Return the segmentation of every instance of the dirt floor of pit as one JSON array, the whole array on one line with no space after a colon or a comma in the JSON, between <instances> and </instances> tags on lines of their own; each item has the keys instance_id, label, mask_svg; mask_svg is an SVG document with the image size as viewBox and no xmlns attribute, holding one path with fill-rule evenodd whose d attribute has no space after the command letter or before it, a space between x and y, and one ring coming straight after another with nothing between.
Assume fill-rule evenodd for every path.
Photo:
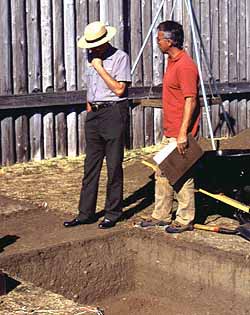
<instances>
[{"instance_id":1,"label":"dirt floor of pit","mask_svg":"<svg viewBox=\"0 0 250 315\"><path fill-rule=\"evenodd\" d=\"M124 206L125 218L112 231L99 231L96 224L77 227L73 229L67 230L62 226L63 221L72 217L76 214L82 174L83 157L71 159L53 159L48 161L34 162L1 168L0 183L1 187L0 192L1 224L0 236L1 256L16 254L35 249L51 246L55 244L86 238L101 237L108 233L114 233L121 229L133 229L135 223L146 217L150 217L154 204L154 183L152 170L142 165L141 160L146 159L150 160L152 156L157 150L157 147L127 152L124 165L125 175ZM227 236L198 231L172 236L184 241L205 243L212 247L241 252L247 251L249 244L243 239L237 236ZM250 130L246 130L233 138L221 140L219 144L220 149L249 149ZM104 166L101 176L98 203L98 210L101 218L105 195L106 171ZM238 223L231 218L215 214L207 217L207 221L234 227ZM205 150L211 149L211 144L209 140L201 139L200 143ZM139 306L144 300L148 300L148 296L142 296L136 301ZM152 235L158 235L165 232L155 229L151 229ZM118 302L116 312L120 313L121 306ZM135 301L131 300L131 307L135 306Z\"/></svg>"}]
</instances>

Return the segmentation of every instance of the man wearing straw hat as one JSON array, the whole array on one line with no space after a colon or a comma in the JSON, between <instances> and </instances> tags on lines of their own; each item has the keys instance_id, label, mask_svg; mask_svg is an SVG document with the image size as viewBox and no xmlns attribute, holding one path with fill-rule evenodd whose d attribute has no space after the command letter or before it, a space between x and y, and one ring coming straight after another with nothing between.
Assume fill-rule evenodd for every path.
<instances>
[{"instance_id":1,"label":"man wearing straw hat","mask_svg":"<svg viewBox=\"0 0 250 315\"><path fill-rule=\"evenodd\" d=\"M128 86L131 80L129 56L121 50L115 48L108 42L116 35L116 28L109 26L105 26L101 21L95 21L86 26L84 34L78 42L78 47L88 49L87 93L87 114L85 126L86 144L86 155L84 167L84 174L80 196L78 216L71 221L64 222L64 227L72 227L83 224L88 224L96 221L95 213L96 209L99 179L104 157L106 157L107 171L107 186L104 219L99 224L99 228L104 229L113 227L121 217L122 213L123 189L123 173L122 164L124 151L125 131L128 114Z\"/></svg>"}]
</instances>

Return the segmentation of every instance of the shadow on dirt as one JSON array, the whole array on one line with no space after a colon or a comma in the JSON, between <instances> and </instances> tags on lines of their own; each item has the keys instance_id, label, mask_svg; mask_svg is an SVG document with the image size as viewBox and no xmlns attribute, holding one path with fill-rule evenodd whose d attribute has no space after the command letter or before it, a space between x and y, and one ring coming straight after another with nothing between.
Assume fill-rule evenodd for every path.
<instances>
[{"instance_id":1,"label":"shadow on dirt","mask_svg":"<svg viewBox=\"0 0 250 315\"><path fill-rule=\"evenodd\" d=\"M1 253L4 249L6 247L16 242L16 240L20 238L19 236L15 235L7 235L1 238L0 239L0 251Z\"/></svg>"},{"instance_id":2,"label":"shadow on dirt","mask_svg":"<svg viewBox=\"0 0 250 315\"><path fill-rule=\"evenodd\" d=\"M138 213L143 210L154 202L155 186L155 182L154 175L149 176L150 180L147 184L146 184L137 190L131 195L125 199L124 198L123 204L123 208L131 206L129 205L133 205L132 207L125 211L124 211L123 215L123 219L127 220L137 213ZM133 204L138 203L135 205Z\"/></svg>"}]
</instances>

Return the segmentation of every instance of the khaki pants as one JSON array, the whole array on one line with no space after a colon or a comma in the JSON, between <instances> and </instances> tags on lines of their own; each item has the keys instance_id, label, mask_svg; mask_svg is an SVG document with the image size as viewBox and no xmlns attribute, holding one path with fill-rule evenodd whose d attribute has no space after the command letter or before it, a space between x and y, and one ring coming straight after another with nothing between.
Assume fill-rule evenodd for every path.
<instances>
[{"instance_id":1,"label":"khaki pants","mask_svg":"<svg viewBox=\"0 0 250 315\"><path fill-rule=\"evenodd\" d=\"M157 174L155 176L155 207L151 217L158 220L162 220L167 222L171 222L172 218L172 214L176 209L176 221L182 224L188 224L194 220L195 212L194 182L193 178L188 178L186 182L182 186L178 192L174 190L173 186L171 186L167 178ZM166 138L164 137L162 142L163 146L176 139L172 138ZM178 201L177 202L177 210L175 205L174 200Z\"/></svg>"}]
</instances>

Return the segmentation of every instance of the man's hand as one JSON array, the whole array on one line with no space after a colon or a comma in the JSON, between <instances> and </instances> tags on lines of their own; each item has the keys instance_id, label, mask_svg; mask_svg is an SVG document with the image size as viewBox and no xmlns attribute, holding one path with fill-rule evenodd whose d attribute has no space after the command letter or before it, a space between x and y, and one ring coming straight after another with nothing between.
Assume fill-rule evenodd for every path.
<instances>
[{"instance_id":1,"label":"man's hand","mask_svg":"<svg viewBox=\"0 0 250 315\"><path fill-rule=\"evenodd\" d=\"M187 148L188 144L187 135L179 135L177 139L177 148L179 153L183 155L183 153L184 155Z\"/></svg>"},{"instance_id":2,"label":"man's hand","mask_svg":"<svg viewBox=\"0 0 250 315\"><path fill-rule=\"evenodd\" d=\"M102 59L98 58L93 58L91 62L92 66L97 70L99 70L97 69L103 66L103 62Z\"/></svg>"}]
</instances>

